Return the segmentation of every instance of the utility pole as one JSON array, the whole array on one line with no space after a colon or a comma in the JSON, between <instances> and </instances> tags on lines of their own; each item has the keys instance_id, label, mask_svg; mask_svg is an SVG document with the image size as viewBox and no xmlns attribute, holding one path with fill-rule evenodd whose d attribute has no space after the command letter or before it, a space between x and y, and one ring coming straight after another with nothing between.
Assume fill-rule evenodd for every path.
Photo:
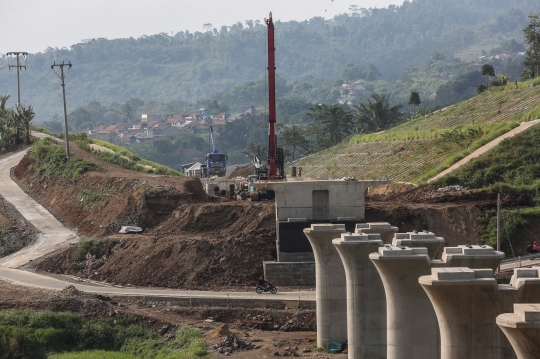
<instances>
[{"instance_id":1,"label":"utility pole","mask_svg":"<svg viewBox=\"0 0 540 359\"><path fill-rule=\"evenodd\" d=\"M498 193L497 200L497 251L500 251L500 212L501 202L500 193ZM500 271L500 266L499 264L498 271L499 273Z\"/></svg>"},{"instance_id":2,"label":"utility pole","mask_svg":"<svg viewBox=\"0 0 540 359\"><path fill-rule=\"evenodd\" d=\"M28 54L27 52L9 52L8 51L7 56L16 56L16 65L9 65L9 69L13 68L17 68L17 78L18 96L18 100L17 104L19 107L21 103L20 94L20 78L19 73L21 68L27 69L27 65L20 65L19 59L20 55L25 57L25 59Z\"/></svg>"},{"instance_id":3,"label":"utility pole","mask_svg":"<svg viewBox=\"0 0 540 359\"><path fill-rule=\"evenodd\" d=\"M62 86L63 97L64 115L64 124L65 126L64 131L66 146L66 157L69 161L70 156L69 145L68 130L67 113L66 104L65 85L64 81L65 77L64 72L64 66L68 66L70 69L72 66L71 62L66 63L64 62L60 63L62 64L57 64L54 62L52 66L51 64L51 70L52 68L54 72L54 67L59 67L61 72L59 76L62 82L61 86Z\"/></svg>"}]
</instances>

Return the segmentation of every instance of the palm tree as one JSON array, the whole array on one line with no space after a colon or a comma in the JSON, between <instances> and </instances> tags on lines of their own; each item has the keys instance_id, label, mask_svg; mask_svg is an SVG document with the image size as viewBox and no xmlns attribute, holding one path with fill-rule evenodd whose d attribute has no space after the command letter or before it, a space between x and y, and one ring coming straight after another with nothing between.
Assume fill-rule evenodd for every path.
<instances>
[{"instance_id":1,"label":"palm tree","mask_svg":"<svg viewBox=\"0 0 540 359\"><path fill-rule=\"evenodd\" d=\"M125 103L125 104L121 106L122 116L122 120L125 122L129 123L133 122L134 116L133 111L134 111L132 106L128 103Z\"/></svg>"},{"instance_id":2,"label":"palm tree","mask_svg":"<svg viewBox=\"0 0 540 359\"><path fill-rule=\"evenodd\" d=\"M365 103L363 102L353 108L355 108L354 118L357 126L357 132L374 132L384 130L396 124L400 118L402 105L398 104L391 107L390 100L390 95L380 95L374 92L372 99L368 99Z\"/></svg>"},{"instance_id":3,"label":"palm tree","mask_svg":"<svg viewBox=\"0 0 540 359\"><path fill-rule=\"evenodd\" d=\"M31 105L27 108L23 105L17 105L17 115L18 121L17 126L23 129L23 135L25 139L25 144L30 144L31 141L30 136L30 123L35 115L33 110L33 106Z\"/></svg>"},{"instance_id":4,"label":"palm tree","mask_svg":"<svg viewBox=\"0 0 540 359\"><path fill-rule=\"evenodd\" d=\"M320 104L310 109L310 112L306 114L316 121L314 128L318 146L322 149L324 149L335 145L342 141L351 131L352 125L352 116L344 107L338 104L328 105L324 104Z\"/></svg>"}]
</instances>

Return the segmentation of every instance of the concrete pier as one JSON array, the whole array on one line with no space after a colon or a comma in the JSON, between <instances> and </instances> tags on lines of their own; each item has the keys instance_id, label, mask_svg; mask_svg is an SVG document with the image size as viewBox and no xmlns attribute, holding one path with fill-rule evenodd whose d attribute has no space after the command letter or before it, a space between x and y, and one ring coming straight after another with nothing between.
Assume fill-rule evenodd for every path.
<instances>
[{"instance_id":1,"label":"concrete pier","mask_svg":"<svg viewBox=\"0 0 540 359\"><path fill-rule=\"evenodd\" d=\"M419 247L423 247L427 248L430 259L434 259L441 248L443 246L444 240L442 237L437 237L434 233L427 231L418 232L417 230L413 232L401 233L396 233L392 241L392 245L397 246L403 246L416 248Z\"/></svg>"},{"instance_id":2,"label":"concrete pier","mask_svg":"<svg viewBox=\"0 0 540 359\"><path fill-rule=\"evenodd\" d=\"M355 359L367 358L374 359L385 359L387 350L386 343L386 299L383 285L377 270L369 258L370 254L378 251L383 245L380 234L361 234L342 234L340 238L332 241L340 256L345 269L347 289L348 359Z\"/></svg>"},{"instance_id":3,"label":"concrete pier","mask_svg":"<svg viewBox=\"0 0 540 359\"><path fill-rule=\"evenodd\" d=\"M382 280L386 296L387 306L387 359L437 359L439 350L438 345L437 320L429 299L418 282L419 277L430 274L431 270L431 262L426 248L403 248L388 245L379 248L377 253L373 253L368 256L375 266Z\"/></svg>"},{"instance_id":4,"label":"concrete pier","mask_svg":"<svg viewBox=\"0 0 540 359\"><path fill-rule=\"evenodd\" d=\"M384 244L391 244L395 234L399 231L398 227L393 226L387 222L373 222L371 223L360 223L356 225L356 229L355 233L363 233L370 234L377 233L381 235L381 238Z\"/></svg>"},{"instance_id":5,"label":"concrete pier","mask_svg":"<svg viewBox=\"0 0 540 359\"><path fill-rule=\"evenodd\" d=\"M419 282L429 297L436 313L440 330L441 342L441 359L467 359L506 358L505 347L498 339L498 329L493 324L498 310L497 299L498 286L491 269L447 268L432 268L432 275L419 277Z\"/></svg>"},{"instance_id":6,"label":"concrete pier","mask_svg":"<svg viewBox=\"0 0 540 359\"><path fill-rule=\"evenodd\" d=\"M540 358L540 304L514 304L514 313L508 313L499 315L496 320L497 324L507 337L519 359L536 359Z\"/></svg>"},{"instance_id":7,"label":"concrete pier","mask_svg":"<svg viewBox=\"0 0 540 359\"><path fill-rule=\"evenodd\" d=\"M480 246L476 245L461 245L457 247L445 247L442 255L442 259L446 264L447 267L458 267L481 268L489 268L495 271L498 267L506 255L502 252L495 251L492 247L484 245Z\"/></svg>"},{"instance_id":8,"label":"concrete pier","mask_svg":"<svg viewBox=\"0 0 540 359\"><path fill-rule=\"evenodd\" d=\"M347 316L346 283L345 271L339 255L336 249L332 243L332 239L339 238L345 231L345 226L338 224L314 224L310 227L303 230L308 239L311 244L315 258L316 296L317 334L317 346L325 349L328 342L339 342L343 343L347 341Z\"/></svg>"}]
</instances>

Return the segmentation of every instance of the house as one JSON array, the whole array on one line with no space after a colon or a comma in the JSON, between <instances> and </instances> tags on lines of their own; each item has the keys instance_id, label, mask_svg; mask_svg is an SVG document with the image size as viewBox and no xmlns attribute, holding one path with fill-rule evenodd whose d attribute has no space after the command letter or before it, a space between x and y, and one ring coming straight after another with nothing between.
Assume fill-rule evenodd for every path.
<instances>
[{"instance_id":1,"label":"house","mask_svg":"<svg viewBox=\"0 0 540 359\"><path fill-rule=\"evenodd\" d=\"M223 126L225 125L227 121L225 120L218 119L214 119L212 125L215 127L219 126Z\"/></svg>"},{"instance_id":2,"label":"house","mask_svg":"<svg viewBox=\"0 0 540 359\"><path fill-rule=\"evenodd\" d=\"M178 137L181 133L182 132L180 128L173 126L168 126L158 131L154 131L153 136L154 138L158 139L169 138L173 138Z\"/></svg>"},{"instance_id":3,"label":"house","mask_svg":"<svg viewBox=\"0 0 540 359\"><path fill-rule=\"evenodd\" d=\"M166 120L166 123L172 126L176 126L178 127L183 123L187 120L186 119L180 115L173 115Z\"/></svg>"},{"instance_id":4,"label":"house","mask_svg":"<svg viewBox=\"0 0 540 359\"><path fill-rule=\"evenodd\" d=\"M364 80L361 80L357 81L348 86L348 90L353 93L358 93L367 92L371 92L363 85L365 85L365 81Z\"/></svg>"},{"instance_id":5,"label":"house","mask_svg":"<svg viewBox=\"0 0 540 359\"><path fill-rule=\"evenodd\" d=\"M196 112L183 111L179 116L184 119L187 120L196 120L197 116L200 113Z\"/></svg>"},{"instance_id":6,"label":"house","mask_svg":"<svg viewBox=\"0 0 540 359\"><path fill-rule=\"evenodd\" d=\"M191 167L187 169L187 176L192 177L198 178L202 178L203 177L202 168L202 164L198 162L195 162Z\"/></svg>"},{"instance_id":7,"label":"house","mask_svg":"<svg viewBox=\"0 0 540 359\"><path fill-rule=\"evenodd\" d=\"M245 105L236 109L235 113L233 113L230 117L230 121L233 121L241 118L245 115L249 114L253 115L257 113L256 109L253 106L249 105Z\"/></svg>"},{"instance_id":8,"label":"house","mask_svg":"<svg viewBox=\"0 0 540 359\"><path fill-rule=\"evenodd\" d=\"M224 112L213 116L213 120L221 120L225 121L232 115L228 114L230 113Z\"/></svg>"},{"instance_id":9,"label":"house","mask_svg":"<svg viewBox=\"0 0 540 359\"><path fill-rule=\"evenodd\" d=\"M192 122L183 127L185 128L189 131L195 133L199 133L208 132L209 130L209 126L207 125L196 122Z\"/></svg>"},{"instance_id":10,"label":"house","mask_svg":"<svg viewBox=\"0 0 540 359\"><path fill-rule=\"evenodd\" d=\"M200 108L196 117L197 120L199 120L203 119L207 117L211 117L211 111L205 108Z\"/></svg>"},{"instance_id":11,"label":"house","mask_svg":"<svg viewBox=\"0 0 540 359\"><path fill-rule=\"evenodd\" d=\"M162 117L161 115L151 114L142 114L141 117L141 122L146 122L155 121L160 122L162 121Z\"/></svg>"},{"instance_id":12,"label":"house","mask_svg":"<svg viewBox=\"0 0 540 359\"><path fill-rule=\"evenodd\" d=\"M124 137L120 140L122 143L131 144L138 142L139 142L136 136L134 135L132 135L128 137Z\"/></svg>"}]
</instances>

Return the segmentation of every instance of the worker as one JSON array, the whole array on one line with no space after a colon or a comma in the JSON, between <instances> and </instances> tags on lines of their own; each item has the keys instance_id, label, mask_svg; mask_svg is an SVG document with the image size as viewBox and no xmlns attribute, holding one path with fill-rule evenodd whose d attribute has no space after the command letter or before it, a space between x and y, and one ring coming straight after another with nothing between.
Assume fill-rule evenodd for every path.
<instances>
[{"instance_id":1,"label":"worker","mask_svg":"<svg viewBox=\"0 0 540 359\"><path fill-rule=\"evenodd\" d=\"M298 176L301 177L302 175L302 167L298 167Z\"/></svg>"},{"instance_id":2,"label":"worker","mask_svg":"<svg viewBox=\"0 0 540 359\"><path fill-rule=\"evenodd\" d=\"M260 287L264 288L265 291L267 287L267 282L265 281L264 276L261 276L258 281L257 285Z\"/></svg>"}]
</instances>

